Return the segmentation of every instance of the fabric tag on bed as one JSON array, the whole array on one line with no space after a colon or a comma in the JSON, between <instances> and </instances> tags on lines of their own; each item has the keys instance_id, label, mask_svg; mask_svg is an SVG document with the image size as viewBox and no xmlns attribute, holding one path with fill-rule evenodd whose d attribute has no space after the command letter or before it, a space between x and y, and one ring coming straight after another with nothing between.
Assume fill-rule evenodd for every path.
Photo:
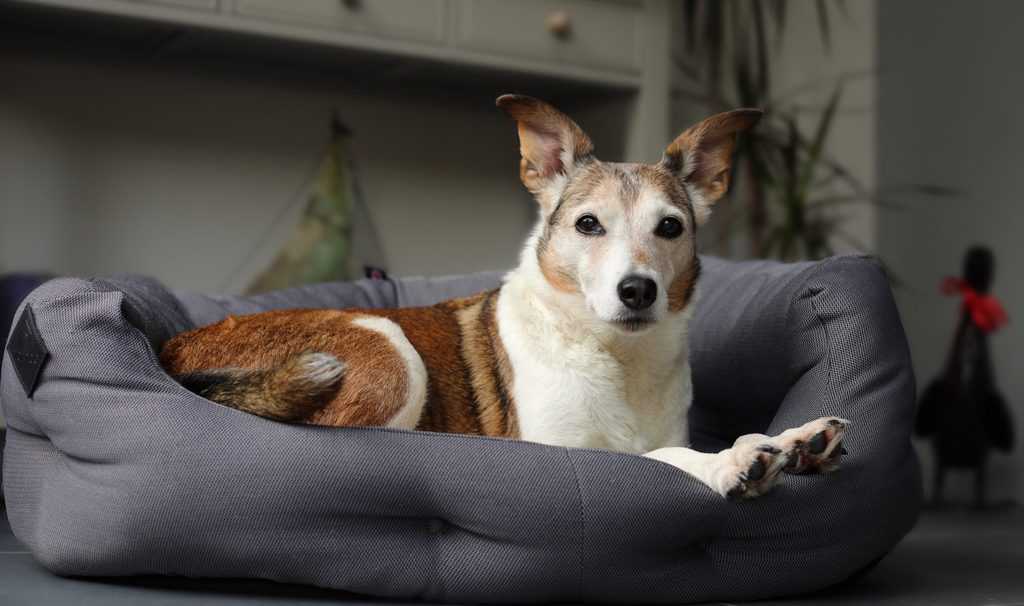
<instances>
[{"instance_id":1,"label":"fabric tag on bed","mask_svg":"<svg viewBox=\"0 0 1024 606\"><path fill-rule=\"evenodd\" d=\"M34 315L30 306L26 305L17 324L13 330L7 346L16 373L26 394L31 398L37 383L42 367L50 354L36 326Z\"/></svg>"}]
</instances>

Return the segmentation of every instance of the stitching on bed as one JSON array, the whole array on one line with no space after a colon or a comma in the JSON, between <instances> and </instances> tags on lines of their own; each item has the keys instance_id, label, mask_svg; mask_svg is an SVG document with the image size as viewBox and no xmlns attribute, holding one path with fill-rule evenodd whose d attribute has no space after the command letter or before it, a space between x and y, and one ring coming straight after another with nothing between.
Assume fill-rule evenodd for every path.
<instances>
[{"instance_id":1,"label":"stitching on bed","mask_svg":"<svg viewBox=\"0 0 1024 606\"><path fill-rule=\"evenodd\" d=\"M803 299L808 299L825 337L826 349L825 359L827 367L825 391L827 398L827 405L838 413L839 403L836 397L834 377L834 341L828 329L828 325L823 317L822 312L816 302L817 298L828 289L820 286L811 286L811 282L827 270L844 264L852 260L872 262L873 257L869 255L846 255L848 256L831 257L820 262L810 270L802 285L798 295L794 297L787 312L786 325L788 330L792 311L795 303ZM821 409L823 413L828 411Z\"/></svg>"},{"instance_id":2,"label":"stitching on bed","mask_svg":"<svg viewBox=\"0 0 1024 606\"><path fill-rule=\"evenodd\" d=\"M578 600L584 601L585 576L584 565L584 551L586 543L586 528L581 483L577 467L573 459L569 448L565 448L564 452L572 470L577 492L577 497L579 508L579 514L580 540L578 554L579 577Z\"/></svg>"},{"instance_id":3,"label":"stitching on bed","mask_svg":"<svg viewBox=\"0 0 1024 606\"><path fill-rule=\"evenodd\" d=\"M816 299L825 289L818 289L815 291L811 289L812 295L809 299L812 308L824 334L826 347L826 352L825 359L827 367L825 391L826 391L827 401L828 406L838 414L838 403L836 402L834 384L834 344L827 325L817 304ZM829 413L824 408L820 412Z\"/></svg>"},{"instance_id":4,"label":"stitching on bed","mask_svg":"<svg viewBox=\"0 0 1024 606\"><path fill-rule=\"evenodd\" d=\"M9 350L8 348L8 352L14 359L32 362L41 360L45 358L47 354L37 354L23 353Z\"/></svg>"},{"instance_id":5,"label":"stitching on bed","mask_svg":"<svg viewBox=\"0 0 1024 606\"><path fill-rule=\"evenodd\" d=\"M77 289L72 292L63 292L50 297L44 297L32 298L26 301L26 306L40 303L49 304L56 303L74 296L85 294L119 292L119 290L101 290L94 279L77 279L86 283L92 288L87 288ZM72 280L76 278L55 278L55 280L62 280L67 279Z\"/></svg>"},{"instance_id":6,"label":"stitching on bed","mask_svg":"<svg viewBox=\"0 0 1024 606\"><path fill-rule=\"evenodd\" d=\"M13 430L23 434L50 442L50 440L48 436L42 434L38 434L32 431L19 427L17 423L12 423L10 419L7 418L5 427L9 430Z\"/></svg>"}]
</instances>

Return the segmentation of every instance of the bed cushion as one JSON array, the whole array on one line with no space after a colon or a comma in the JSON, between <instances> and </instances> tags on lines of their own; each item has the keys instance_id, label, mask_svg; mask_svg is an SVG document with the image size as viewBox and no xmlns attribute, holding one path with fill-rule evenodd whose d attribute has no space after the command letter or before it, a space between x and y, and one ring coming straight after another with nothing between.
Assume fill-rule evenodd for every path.
<instances>
[{"instance_id":1,"label":"bed cushion","mask_svg":"<svg viewBox=\"0 0 1024 606\"><path fill-rule=\"evenodd\" d=\"M154 351L177 332L233 314L288 307L388 306L426 303L496 285L499 275L318 285L248 298L176 294L146 278L53 280L36 290L21 307L31 312L48 354L30 397L12 369L10 352L3 355L2 402L8 426L3 485L13 531L43 565L60 575L115 576L143 574L259 578L316 585L378 596L448 602L684 602L762 598L816 590L843 580L881 557L912 527L921 500L918 464L910 444L914 390L907 345L886 278L874 261L842 256L817 263L730 262L706 257L691 338L695 400L691 415L694 444L716 450L747 431L776 432L826 414L851 419L842 471L826 476L788 476L766 497L742 503L727 502L681 470L648 458L605 451L554 447L520 441L375 428L324 428L276 423L209 402L183 389L160 369Z\"/></svg>"}]
</instances>

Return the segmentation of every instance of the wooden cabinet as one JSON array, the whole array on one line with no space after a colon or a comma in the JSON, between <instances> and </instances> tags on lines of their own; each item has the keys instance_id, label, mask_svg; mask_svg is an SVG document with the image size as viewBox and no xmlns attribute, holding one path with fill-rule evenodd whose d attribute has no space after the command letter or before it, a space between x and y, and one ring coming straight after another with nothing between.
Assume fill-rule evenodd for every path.
<instances>
[{"instance_id":1,"label":"wooden cabinet","mask_svg":"<svg viewBox=\"0 0 1024 606\"><path fill-rule=\"evenodd\" d=\"M0 0L14 6L63 8L71 20L77 12L139 20L197 30L257 36L261 39L365 51L434 64L465 65L587 83L618 89L640 88L653 60L656 64L665 50L661 34L668 31L669 0Z\"/></svg>"},{"instance_id":2,"label":"wooden cabinet","mask_svg":"<svg viewBox=\"0 0 1024 606\"><path fill-rule=\"evenodd\" d=\"M436 80L439 86L473 80L486 71L490 82L508 81L508 87L525 92L559 89L593 94L602 91L629 92L624 156L636 160L653 160L668 138L671 21L676 18L675 0L0 0L0 5L38 14L39 19L87 24L102 34L109 25L131 30L137 22L140 35L151 35L157 47L177 47L201 55L205 49L219 56L237 47L242 55L257 61L264 56L275 60L285 55L335 66L348 60L361 70L372 60L385 67L380 78L396 78L398 73Z\"/></svg>"},{"instance_id":3,"label":"wooden cabinet","mask_svg":"<svg viewBox=\"0 0 1024 606\"><path fill-rule=\"evenodd\" d=\"M232 9L235 14L247 18L262 19L317 28L368 35L387 39L434 43L441 43L445 40L446 0L234 0Z\"/></svg>"},{"instance_id":4,"label":"wooden cabinet","mask_svg":"<svg viewBox=\"0 0 1024 606\"><path fill-rule=\"evenodd\" d=\"M148 4L204 10L211 11L216 11L219 7L220 0L125 0L123 1L140 4Z\"/></svg>"},{"instance_id":5,"label":"wooden cabinet","mask_svg":"<svg viewBox=\"0 0 1024 606\"><path fill-rule=\"evenodd\" d=\"M456 45L462 48L505 56L514 56L532 60L627 72L638 72L641 68L641 5L621 2L600 2L593 0L456 0Z\"/></svg>"}]
</instances>

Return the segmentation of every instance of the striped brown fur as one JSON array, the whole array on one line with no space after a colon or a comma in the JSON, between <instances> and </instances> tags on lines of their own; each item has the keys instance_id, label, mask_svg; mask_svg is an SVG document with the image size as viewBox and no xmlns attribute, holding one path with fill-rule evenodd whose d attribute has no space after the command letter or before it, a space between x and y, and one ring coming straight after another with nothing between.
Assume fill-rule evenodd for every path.
<instances>
[{"instance_id":1,"label":"striped brown fur","mask_svg":"<svg viewBox=\"0 0 1024 606\"><path fill-rule=\"evenodd\" d=\"M472 387L475 409L484 435L515 437L518 433L510 391L512 379L512 369L498 331L496 316L496 304L499 291L495 290L485 294L481 299L457 312L462 336L462 355L468 369Z\"/></svg>"}]
</instances>

